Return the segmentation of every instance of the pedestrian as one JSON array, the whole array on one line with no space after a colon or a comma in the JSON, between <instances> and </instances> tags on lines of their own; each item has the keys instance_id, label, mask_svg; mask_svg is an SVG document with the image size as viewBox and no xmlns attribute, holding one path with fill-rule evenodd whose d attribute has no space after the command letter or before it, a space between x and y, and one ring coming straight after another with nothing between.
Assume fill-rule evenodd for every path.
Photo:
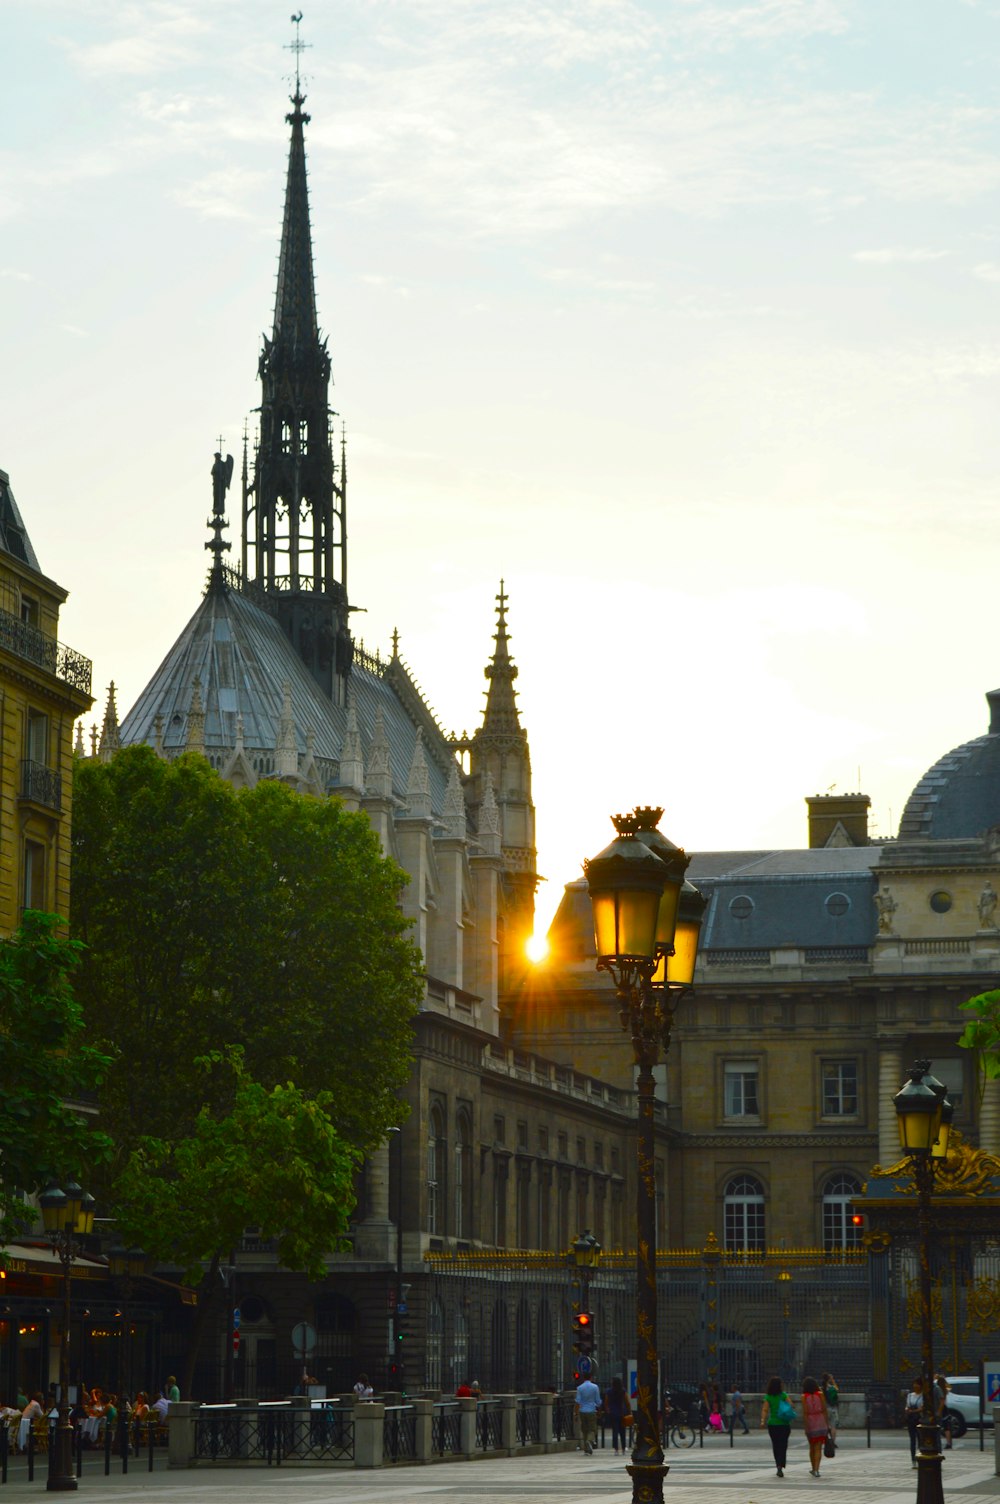
<instances>
[{"instance_id":1,"label":"pedestrian","mask_svg":"<svg viewBox=\"0 0 1000 1504\"><path fill-rule=\"evenodd\" d=\"M615 1455L626 1454L626 1425L632 1423L630 1418L627 1422L626 1417L631 1417L631 1406L621 1378L616 1375L605 1393L603 1401L604 1410L611 1424L612 1441Z\"/></svg>"},{"instance_id":2,"label":"pedestrian","mask_svg":"<svg viewBox=\"0 0 1000 1504\"><path fill-rule=\"evenodd\" d=\"M698 1404L698 1411L700 1428L703 1432L708 1429L711 1410L708 1386L702 1383L700 1390Z\"/></svg>"},{"instance_id":3,"label":"pedestrian","mask_svg":"<svg viewBox=\"0 0 1000 1504\"><path fill-rule=\"evenodd\" d=\"M917 1469L916 1457L918 1438L918 1427L922 1416L924 1400L923 1391L923 1382L921 1377L915 1377L905 1401L905 1416L909 1434L909 1442L912 1468Z\"/></svg>"},{"instance_id":4,"label":"pedestrian","mask_svg":"<svg viewBox=\"0 0 1000 1504\"><path fill-rule=\"evenodd\" d=\"M837 1384L832 1374L827 1372L822 1375L821 1383L822 1391L826 1400L829 1423L829 1432L831 1441L836 1442L837 1429L839 1424L839 1392Z\"/></svg>"},{"instance_id":5,"label":"pedestrian","mask_svg":"<svg viewBox=\"0 0 1000 1504\"><path fill-rule=\"evenodd\" d=\"M172 1375L167 1377L165 1395L169 1403L179 1402L181 1397L180 1390L175 1376Z\"/></svg>"},{"instance_id":6,"label":"pedestrian","mask_svg":"<svg viewBox=\"0 0 1000 1504\"><path fill-rule=\"evenodd\" d=\"M373 1397L374 1392L366 1373L362 1373L353 1387L356 1402L365 1401L370 1401Z\"/></svg>"},{"instance_id":7,"label":"pedestrian","mask_svg":"<svg viewBox=\"0 0 1000 1504\"><path fill-rule=\"evenodd\" d=\"M601 1395L598 1385L589 1378L585 1378L576 1389L576 1408L579 1419L580 1433L582 1449L586 1455L592 1455L597 1431L597 1412L601 1402Z\"/></svg>"},{"instance_id":8,"label":"pedestrian","mask_svg":"<svg viewBox=\"0 0 1000 1504\"><path fill-rule=\"evenodd\" d=\"M742 1394L738 1387L734 1387L730 1399L730 1406L729 1429L731 1433L734 1431L736 1424L740 1424L744 1435L750 1435L746 1419L746 1410Z\"/></svg>"},{"instance_id":9,"label":"pedestrian","mask_svg":"<svg viewBox=\"0 0 1000 1504\"><path fill-rule=\"evenodd\" d=\"M823 1454L823 1444L829 1433L829 1423L826 1399L816 1379L810 1376L804 1379L802 1400L803 1412L803 1423L808 1443L812 1477L820 1477L820 1464Z\"/></svg>"},{"instance_id":10,"label":"pedestrian","mask_svg":"<svg viewBox=\"0 0 1000 1504\"><path fill-rule=\"evenodd\" d=\"M795 1412L779 1377L775 1376L770 1379L766 1388L761 1414L760 1427L767 1425L778 1477L784 1477L791 1423L795 1416Z\"/></svg>"},{"instance_id":11,"label":"pedestrian","mask_svg":"<svg viewBox=\"0 0 1000 1504\"><path fill-rule=\"evenodd\" d=\"M951 1419L947 1406L947 1396L950 1391L950 1386L944 1374L936 1374L934 1393L936 1415L944 1444L944 1449L952 1449L953 1441Z\"/></svg>"},{"instance_id":12,"label":"pedestrian","mask_svg":"<svg viewBox=\"0 0 1000 1504\"><path fill-rule=\"evenodd\" d=\"M472 1397L473 1391L468 1381L464 1381L456 1387L455 1394L457 1398Z\"/></svg>"}]
</instances>

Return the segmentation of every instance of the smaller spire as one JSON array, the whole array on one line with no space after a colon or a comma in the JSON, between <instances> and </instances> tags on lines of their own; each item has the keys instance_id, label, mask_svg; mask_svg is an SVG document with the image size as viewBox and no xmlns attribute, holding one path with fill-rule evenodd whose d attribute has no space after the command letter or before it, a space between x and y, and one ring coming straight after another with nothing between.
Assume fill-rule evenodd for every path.
<instances>
[{"instance_id":1,"label":"smaller spire","mask_svg":"<svg viewBox=\"0 0 1000 1504\"><path fill-rule=\"evenodd\" d=\"M479 735L508 737L521 734L514 682L519 672L510 655L506 616L506 610L509 598L505 591L503 577L497 597L497 629L494 635L495 648L492 659L484 671L489 684L483 723Z\"/></svg>"},{"instance_id":2,"label":"smaller spire","mask_svg":"<svg viewBox=\"0 0 1000 1504\"><path fill-rule=\"evenodd\" d=\"M205 754L205 716L201 692L201 678L196 675L193 680L191 700L188 713L185 751Z\"/></svg>"},{"instance_id":3,"label":"smaller spire","mask_svg":"<svg viewBox=\"0 0 1000 1504\"><path fill-rule=\"evenodd\" d=\"M360 792L364 791L364 769L362 743L358 727L354 696L349 696L348 700L345 732L341 749L339 779L340 785Z\"/></svg>"},{"instance_id":4,"label":"smaller spire","mask_svg":"<svg viewBox=\"0 0 1000 1504\"><path fill-rule=\"evenodd\" d=\"M83 727L82 720L77 722L75 739L73 751L75 755L82 758L86 756L83 738Z\"/></svg>"},{"instance_id":5,"label":"smaller spire","mask_svg":"<svg viewBox=\"0 0 1000 1504\"><path fill-rule=\"evenodd\" d=\"M207 524L213 535L204 545L213 554L213 560L209 580L209 588L222 583L222 554L231 549L231 544L222 538L222 531L229 525L225 515L225 498L231 483L234 465L233 455L229 454L223 459L223 440L221 435L218 440L219 447L215 454L211 473L213 490L213 513Z\"/></svg>"},{"instance_id":6,"label":"smaller spire","mask_svg":"<svg viewBox=\"0 0 1000 1504\"><path fill-rule=\"evenodd\" d=\"M491 771L487 770L483 797L479 811L479 843L485 855L496 857L501 856L501 845L499 812L495 797Z\"/></svg>"},{"instance_id":7,"label":"smaller spire","mask_svg":"<svg viewBox=\"0 0 1000 1504\"><path fill-rule=\"evenodd\" d=\"M431 818L431 806L429 774L423 744L423 728L417 728L413 755L409 771L406 792L406 807L410 816L416 818Z\"/></svg>"},{"instance_id":8,"label":"smaller spire","mask_svg":"<svg viewBox=\"0 0 1000 1504\"><path fill-rule=\"evenodd\" d=\"M398 629L394 627L392 634L392 660L398 659L399 655L399 643L400 635Z\"/></svg>"},{"instance_id":9,"label":"smaller spire","mask_svg":"<svg viewBox=\"0 0 1000 1504\"><path fill-rule=\"evenodd\" d=\"M390 756L390 749L384 723L382 707L377 707L372 737L369 744L367 772L365 778L365 787L369 796L388 798L392 795Z\"/></svg>"},{"instance_id":10,"label":"smaller spire","mask_svg":"<svg viewBox=\"0 0 1000 1504\"><path fill-rule=\"evenodd\" d=\"M283 683L283 700L277 741L275 751L275 762L277 774L284 777L297 776L299 771L296 735L292 706L290 682L286 679Z\"/></svg>"},{"instance_id":11,"label":"smaller spire","mask_svg":"<svg viewBox=\"0 0 1000 1504\"><path fill-rule=\"evenodd\" d=\"M444 800L443 819L446 835L450 838L464 840L466 836L466 815L465 804L457 762L452 761Z\"/></svg>"},{"instance_id":12,"label":"smaller spire","mask_svg":"<svg viewBox=\"0 0 1000 1504\"><path fill-rule=\"evenodd\" d=\"M104 719L99 742L98 755L103 762L108 762L121 747L117 709L115 683L112 681L109 687Z\"/></svg>"},{"instance_id":13,"label":"smaller spire","mask_svg":"<svg viewBox=\"0 0 1000 1504\"><path fill-rule=\"evenodd\" d=\"M98 732L96 723L92 723L89 734L91 745L91 756L96 758L98 754Z\"/></svg>"}]
</instances>

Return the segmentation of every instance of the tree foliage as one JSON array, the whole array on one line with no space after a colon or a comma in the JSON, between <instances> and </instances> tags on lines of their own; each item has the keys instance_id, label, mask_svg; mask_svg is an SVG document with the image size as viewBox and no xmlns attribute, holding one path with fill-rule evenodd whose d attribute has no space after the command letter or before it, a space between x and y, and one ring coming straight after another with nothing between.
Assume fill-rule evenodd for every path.
<instances>
[{"instance_id":1,"label":"tree foliage","mask_svg":"<svg viewBox=\"0 0 1000 1504\"><path fill-rule=\"evenodd\" d=\"M192 1071L192 1062L232 1044L241 1047L246 1075L268 1089L291 1082L307 1095L327 1093L330 1119L345 1145L364 1153L377 1145L400 1114L397 1092L408 1076L421 964L398 904L406 875L383 855L365 816L344 811L338 802L301 797L277 781L262 781L252 790L235 791L195 753L167 763L145 746L124 749L110 762L85 761L77 770L74 800L74 932L86 943L77 986L89 1026L98 1038L116 1039L121 1051L103 1092L104 1119L116 1141L119 1171L133 1148L149 1139L166 1142L192 1135L204 1103L222 1113L225 1104L212 1101L219 1078Z\"/></svg>"},{"instance_id":2,"label":"tree foliage","mask_svg":"<svg viewBox=\"0 0 1000 1504\"><path fill-rule=\"evenodd\" d=\"M116 1183L116 1222L126 1241L141 1242L151 1254L183 1265L186 1278L194 1277L211 1253L221 1254L237 1244L249 1224L257 1225L264 1238L276 1238L281 1263L319 1278L324 1272L323 1255L336 1247L347 1228L356 1153L344 1145L330 1122L331 1098L323 1092L312 1098L290 1083L267 1088L248 1077L240 1049L229 1049L195 1061L195 1070L216 1102L229 1098L227 1111L202 1106L189 1133L172 1140L150 1138L135 1147Z\"/></svg>"},{"instance_id":3,"label":"tree foliage","mask_svg":"<svg viewBox=\"0 0 1000 1504\"><path fill-rule=\"evenodd\" d=\"M969 1020L958 1040L959 1046L975 1051L981 1088L985 1080L1000 1078L1000 990L996 989L976 995L960 1006L976 1015Z\"/></svg>"},{"instance_id":4,"label":"tree foliage","mask_svg":"<svg viewBox=\"0 0 1000 1504\"><path fill-rule=\"evenodd\" d=\"M26 1210L20 1193L37 1189L52 1180L81 1179L110 1155L110 1138L75 1104L95 1091L111 1060L87 1039L82 1011L73 994L69 978L79 959L80 946L57 933L60 922L55 916L28 910L16 934L0 946L0 1242L22 1233L30 1226L35 1213Z\"/></svg>"}]
</instances>

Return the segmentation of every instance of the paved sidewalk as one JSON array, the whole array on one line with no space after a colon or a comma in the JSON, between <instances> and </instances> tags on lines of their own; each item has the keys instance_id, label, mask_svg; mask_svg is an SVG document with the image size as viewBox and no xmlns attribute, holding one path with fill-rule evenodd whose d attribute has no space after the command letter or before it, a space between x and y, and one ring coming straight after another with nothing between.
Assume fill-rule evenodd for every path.
<instances>
[{"instance_id":1,"label":"paved sidewalk","mask_svg":"<svg viewBox=\"0 0 1000 1504\"><path fill-rule=\"evenodd\" d=\"M77 1497L93 1504L299 1504L452 1504L631 1504L631 1484L622 1460L606 1449L590 1457L574 1452L416 1466L399 1465L375 1471L287 1466L206 1467L171 1472L160 1462L152 1476L131 1464L129 1475L104 1478L100 1458L88 1459ZM740 1436L731 1450L726 1438L707 1438L703 1449L671 1450L664 1494L670 1504L762 1504L781 1499L787 1504L806 1504L823 1495L837 1504L915 1504L917 1474L910 1469L907 1438L898 1432L876 1436L869 1451L863 1435L843 1434L837 1458L823 1463L821 1479L809 1477L806 1446L800 1432L793 1436L785 1479L776 1478L767 1435ZM945 1498L959 1504L998 1504L1000 1479L995 1476L991 1434L987 1433L987 1449L981 1454L972 1435L944 1456ZM44 1465L29 1486L22 1467L12 1468L8 1485L0 1490L0 1504L46 1496Z\"/></svg>"}]
</instances>

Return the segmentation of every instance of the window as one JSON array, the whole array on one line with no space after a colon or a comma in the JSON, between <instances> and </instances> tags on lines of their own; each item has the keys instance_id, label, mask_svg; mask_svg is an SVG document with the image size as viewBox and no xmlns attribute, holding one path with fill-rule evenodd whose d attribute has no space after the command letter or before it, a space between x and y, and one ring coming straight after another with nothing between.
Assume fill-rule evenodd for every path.
<instances>
[{"instance_id":1,"label":"window","mask_svg":"<svg viewBox=\"0 0 1000 1504\"><path fill-rule=\"evenodd\" d=\"M454 1167L454 1231L457 1238L469 1238L472 1234L472 1216L471 1205L472 1187L471 1164L471 1132L468 1112L460 1110L456 1122L456 1137Z\"/></svg>"},{"instance_id":2,"label":"window","mask_svg":"<svg viewBox=\"0 0 1000 1504\"><path fill-rule=\"evenodd\" d=\"M541 1155L547 1156L549 1151L549 1131L547 1127L539 1127L538 1134L539 1151Z\"/></svg>"},{"instance_id":3,"label":"window","mask_svg":"<svg viewBox=\"0 0 1000 1504\"><path fill-rule=\"evenodd\" d=\"M586 1163L586 1143L584 1138L578 1137L576 1140L576 1160L578 1164L583 1165Z\"/></svg>"},{"instance_id":4,"label":"window","mask_svg":"<svg viewBox=\"0 0 1000 1504\"><path fill-rule=\"evenodd\" d=\"M858 1073L856 1060L842 1061L824 1061L822 1067L822 1115L827 1116L855 1116L858 1111Z\"/></svg>"},{"instance_id":5,"label":"window","mask_svg":"<svg viewBox=\"0 0 1000 1504\"><path fill-rule=\"evenodd\" d=\"M568 1157L568 1137L566 1132L559 1132L557 1136L558 1156L559 1160L566 1160Z\"/></svg>"},{"instance_id":6,"label":"window","mask_svg":"<svg viewBox=\"0 0 1000 1504\"><path fill-rule=\"evenodd\" d=\"M522 1120L517 1123L517 1146L519 1150L527 1151L528 1147L528 1124Z\"/></svg>"},{"instance_id":7,"label":"window","mask_svg":"<svg viewBox=\"0 0 1000 1504\"><path fill-rule=\"evenodd\" d=\"M494 1158L493 1211L493 1242L496 1247L505 1247L507 1239L507 1162L501 1158Z\"/></svg>"},{"instance_id":8,"label":"window","mask_svg":"<svg viewBox=\"0 0 1000 1504\"><path fill-rule=\"evenodd\" d=\"M25 755L27 760L45 767L48 763L48 717L42 712L29 708L27 714Z\"/></svg>"},{"instance_id":9,"label":"window","mask_svg":"<svg viewBox=\"0 0 1000 1504\"><path fill-rule=\"evenodd\" d=\"M46 909L45 856L45 847L40 843L27 839L24 844L24 858L22 892L22 901L24 909Z\"/></svg>"},{"instance_id":10,"label":"window","mask_svg":"<svg viewBox=\"0 0 1000 1504\"><path fill-rule=\"evenodd\" d=\"M496 1144L503 1145L505 1141L505 1121L503 1116L497 1115L494 1119L494 1141Z\"/></svg>"},{"instance_id":11,"label":"window","mask_svg":"<svg viewBox=\"0 0 1000 1504\"><path fill-rule=\"evenodd\" d=\"M724 1237L726 1250L740 1252L765 1251L765 1200L761 1184L753 1177L744 1175L733 1177L726 1185L724 1195Z\"/></svg>"},{"instance_id":12,"label":"window","mask_svg":"<svg viewBox=\"0 0 1000 1504\"><path fill-rule=\"evenodd\" d=\"M39 624L39 606L36 600L22 594L20 605L20 619L25 624L37 628Z\"/></svg>"},{"instance_id":13,"label":"window","mask_svg":"<svg viewBox=\"0 0 1000 1504\"><path fill-rule=\"evenodd\" d=\"M594 1148L594 1161L596 1168L603 1170L604 1166L604 1147L602 1143L596 1142Z\"/></svg>"},{"instance_id":14,"label":"window","mask_svg":"<svg viewBox=\"0 0 1000 1504\"><path fill-rule=\"evenodd\" d=\"M860 1193L861 1183L856 1177L846 1174L837 1174L826 1182L823 1193L823 1245L825 1251L856 1248L860 1246L861 1228L852 1223L852 1199Z\"/></svg>"},{"instance_id":15,"label":"window","mask_svg":"<svg viewBox=\"0 0 1000 1504\"><path fill-rule=\"evenodd\" d=\"M439 1104L434 1104L430 1110L427 1150L427 1182L428 1208L427 1227L431 1234L444 1233L445 1184L444 1186L447 1152L443 1110Z\"/></svg>"},{"instance_id":16,"label":"window","mask_svg":"<svg viewBox=\"0 0 1000 1504\"><path fill-rule=\"evenodd\" d=\"M298 426L298 437L299 453L305 455L308 451L308 423L306 419L300 419Z\"/></svg>"},{"instance_id":17,"label":"window","mask_svg":"<svg viewBox=\"0 0 1000 1504\"><path fill-rule=\"evenodd\" d=\"M727 1061L724 1067L724 1112L726 1117L759 1117L758 1064L754 1061Z\"/></svg>"}]
</instances>

